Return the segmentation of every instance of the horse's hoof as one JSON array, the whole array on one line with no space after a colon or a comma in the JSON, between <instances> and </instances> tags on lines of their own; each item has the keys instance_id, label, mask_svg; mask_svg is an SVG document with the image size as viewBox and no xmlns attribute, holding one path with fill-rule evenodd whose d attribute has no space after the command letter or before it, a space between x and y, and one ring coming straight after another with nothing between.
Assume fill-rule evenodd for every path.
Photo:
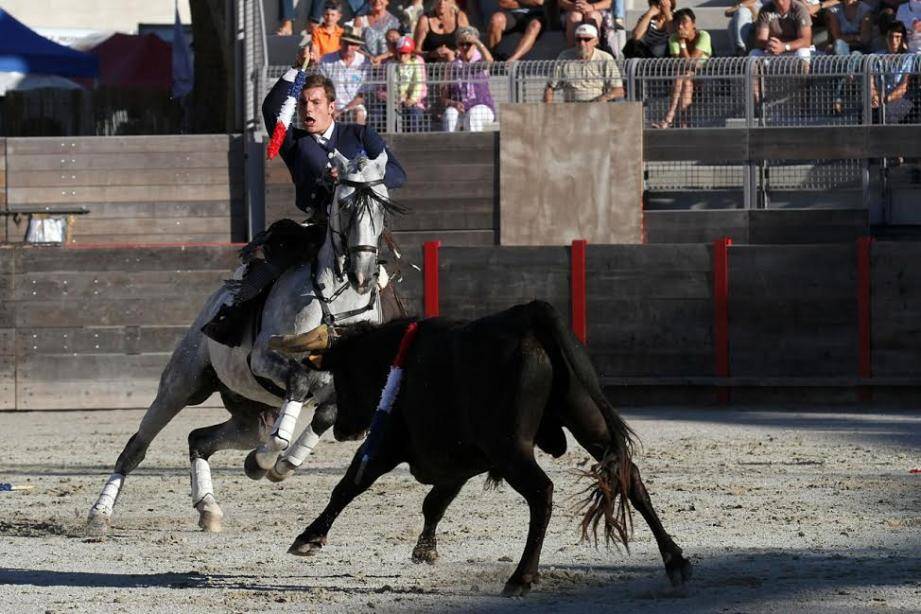
<instances>
[{"instance_id":1,"label":"horse's hoof","mask_svg":"<svg viewBox=\"0 0 921 614\"><path fill-rule=\"evenodd\" d=\"M268 471L267 476L268 479L273 482L280 482L286 479L292 475L297 468L285 459L279 459L272 468Z\"/></svg>"},{"instance_id":2,"label":"horse's hoof","mask_svg":"<svg viewBox=\"0 0 921 614\"><path fill-rule=\"evenodd\" d=\"M106 535L109 531L111 520L111 514L99 513L92 509L87 519L86 530L87 534L92 537L100 537Z\"/></svg>"},{"instance_id":3,"label":"horse's hoof","mask_svg":"<svg viewBox=\"0 0 921 614\"><path fill-rule=\"evenodd\" d=\"M289 548L287 552L290 554L297 556L309 556L314 554L324 546L326 540L322 537L312 538L308 540L303 540L299 537Z\"/></svg>"},{"instance_id":4,"label":"horse's hoof","mask_svg":"<svg viewBox=\"0 0 921 614\"><path fill-rule=\"evenodd\" d=\"M692 575L692 564L685 558L679 555L676 558L671 560L666 566L666 571L669 579L673 587L678 587L689 581Z\"/></svg>"},{"instance_id":5,"label":"horse's hoof","mask_svg":"<svg viewBox=\"0 0 921 614\"><path fill-rule=\"evenodd\" d=\"M524 597L530 592L531 586L531 582L516 582L509 580L505 585L502 592L502 597Z\"/></svg>"},{"instance_id":6,"label":"horse's hoof","mask_svg":"<svg viewBox=\"0 0 921 614\"><path fill-rule=\"evenodd\" d=\"M256 451L252 450L247 456L244 462L244 469L246 476L253 480L260 480L267 474L267 470L261 468L256 460Z\"/></svg>"},{"instance_id":7,"label":"horse's hoof","mask_svg":"<svg viewBox=\"0 0 921 614\"><path fill-rule=\"evenodd\" d=\"M431 565L435 563L439 556L437 552L436 547L433 543L418 543L413 551L411 559L413 563L417 564L426 563Z\"/></svg>"},{"instance_id":8,"label":"horse's hoof","mask_svg":"<svg viewBox=\"0 0 921 614\"><path fill-rule=\"evenodd\" d=\"M222 531L222 514L216 513L209 511L202 511L200 514L198 525L204 532L218 533Z\"/></svg>"}]
</instances>

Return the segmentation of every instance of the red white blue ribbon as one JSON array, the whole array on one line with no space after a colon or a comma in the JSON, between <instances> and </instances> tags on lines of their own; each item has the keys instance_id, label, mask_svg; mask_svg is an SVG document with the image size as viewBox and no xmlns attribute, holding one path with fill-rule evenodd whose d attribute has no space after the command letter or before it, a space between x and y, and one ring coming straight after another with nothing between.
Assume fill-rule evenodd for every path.
<instances>
[{"instance_id":1,"label":"red white blue ribbon","mask_svg":"<svg viewBox=\"0 0 921 614\"><path fill-rule=\"evenodd\" d=\"M267 158L270 160L277 156L284 141L288 129L294 118L297 105L297 99L304 85L306 78L306 70L301 68L298 72L288 91L287 95L278 114L276 122L267 150Z\"/></svg>"}]
</instances>

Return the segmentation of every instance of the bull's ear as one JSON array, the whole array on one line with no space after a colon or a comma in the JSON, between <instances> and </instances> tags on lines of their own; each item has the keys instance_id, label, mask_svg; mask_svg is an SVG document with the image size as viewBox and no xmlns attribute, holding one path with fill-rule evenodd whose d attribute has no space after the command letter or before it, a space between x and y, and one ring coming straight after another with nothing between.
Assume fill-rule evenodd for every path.
<instances>
[{"instance_id":1,"label":"bull's ear","mask_svg":"<svg viewBox=\"0 0 921 614\"><path fill-rule=\"evenodd\" d=\"M330 335L327 325L323 324L310 331L295 335L290 335L274 336L270 338L268 347L283 354L300 354L308 352L315 353L321 353L327 350L330 346Z\"/></svg>"}]
</instances>

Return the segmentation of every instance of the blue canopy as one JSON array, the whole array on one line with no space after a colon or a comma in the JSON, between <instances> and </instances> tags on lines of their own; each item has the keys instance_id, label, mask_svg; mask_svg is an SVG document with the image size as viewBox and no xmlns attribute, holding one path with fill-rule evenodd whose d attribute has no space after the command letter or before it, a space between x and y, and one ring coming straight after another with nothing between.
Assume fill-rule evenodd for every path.
<instances>
[{"instance_id":1,"label":"blue canopy","mask_svg":"<svg viewBox=\"0 0 921 614\"><path fill-rule=\"evenodd\" d=\"M4 10L0 9L0 71L8 72L34 73L72 77L97 77L99 70L98 59L92 55L83 53L58 44L41 36L21 23Z\"/></svg>"}]
</instances>

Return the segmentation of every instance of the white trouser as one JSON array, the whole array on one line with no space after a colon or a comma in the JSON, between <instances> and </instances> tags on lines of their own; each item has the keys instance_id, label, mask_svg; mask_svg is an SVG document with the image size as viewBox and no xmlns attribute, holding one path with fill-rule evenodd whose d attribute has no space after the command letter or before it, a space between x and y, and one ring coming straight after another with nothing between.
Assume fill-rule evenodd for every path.
<instances>
[{"instance_id":1,"label":"white trouser","mask_svg":"<svg viewBox=\"0 0 921 614\"><path fill-rule=\"evenodd\" d=\"M448 132L456 132L459 119L463 122L462 126L465 131L474 132L483 131L485 125L494 121L494 113L487 105L476 105L461 115L454 106L446 108L444 112L444 130Z\"/></svg>"}]
</instances>

